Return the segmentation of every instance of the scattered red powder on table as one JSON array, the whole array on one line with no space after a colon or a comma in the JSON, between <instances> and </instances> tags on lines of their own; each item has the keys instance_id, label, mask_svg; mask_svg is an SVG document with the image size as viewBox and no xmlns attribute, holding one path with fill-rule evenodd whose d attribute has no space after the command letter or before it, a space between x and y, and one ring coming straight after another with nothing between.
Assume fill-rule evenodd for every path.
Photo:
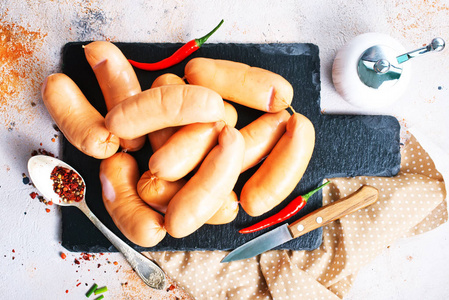
<instances>
[{"instance_id":1,"label":"scattered red powder on table","mask_svg":"<svg viewBox=\"0 0 449 300\"><path fill-rule=\"evenodd\" d=\"M32 97L39 97L39 88L43 80L42 68L40 66L41 62L35 54L41 47L46 35L38 31L29 30L23 26L14 23L9 20L7 11L3 11L0 17L0 76L2 84L0 86L0 116L5 126L10 126L11 122L15 122L11 118L16 115L12 110L21 114L25 114L28 121L33 118L34 109L29 100Z\"/></svg>"}]
</instances>

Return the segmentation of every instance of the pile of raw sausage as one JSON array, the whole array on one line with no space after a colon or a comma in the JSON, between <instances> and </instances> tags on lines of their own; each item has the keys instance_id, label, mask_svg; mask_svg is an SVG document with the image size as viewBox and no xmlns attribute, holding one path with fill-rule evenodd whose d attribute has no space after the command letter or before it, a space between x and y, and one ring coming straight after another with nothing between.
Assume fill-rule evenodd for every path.
<instances>
[{"instance_id":1,"label":"pile of raw sausage","mask_svg":"<svg viewBox=\"0 0 449 300\"><path fill-rule=\"evenodd\" d=\"M135 72L121 51L113 43L98 41L87 44L84 48L86 58L94 72L104 97L108 111L105 118L92 106L75 83L66 75L59 73L48 76L42 87L42 98L50 114L69 142L85 154L102 160L100 167L100 175L104 205L116 225L129 240L143 247L151 247L160 242L167 233L176 238L182 238L192 233L205 224L223 224L235 220L240 205L250 216L258 216L269 211L285 199L293 190L304 174L313 152L315 141L314 127L306 117L296 112L290 114L287 110L293 98L293 89L289 82L279 75L266 70L231 61L202 58L190 59L185 68L185 81L176 75L167 73L157 78L148 90L142 91ZM267 112L240 130L234 128L238 119L236 108L222 99ZM148 137L153 151L148 163L149 170L141 175L136 160L126 151L136 151L142 148ZM233 190L240 173L262 162L261 166L245 184L239 198Z\"/></svg>"}]
</instances>

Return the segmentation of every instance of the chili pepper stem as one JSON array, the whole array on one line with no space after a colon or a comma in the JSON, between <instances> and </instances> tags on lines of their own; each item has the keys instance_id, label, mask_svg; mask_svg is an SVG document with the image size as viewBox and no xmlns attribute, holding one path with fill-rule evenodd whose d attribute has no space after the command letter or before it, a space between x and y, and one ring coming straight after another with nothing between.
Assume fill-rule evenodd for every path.
<instances>
[{"instance_id":1,"label":"chili pepper stem","mask_svg":"<svg viewBox=\"0 0 449 300\"><path fill-rule=\"evenodd\" d=\"M214 32L218 30L219 27L223 24L224 20L221 20L220 22L214 29L204 36L200 38L196 39L195 40L196 43L198 47L201 47Z\"/></svg>"},{"instance_id":2,"label":"chili pepper stem","mask_svg":"<svg viewBox=\"0 0 449 300\"><path fill-rule=\"evenodd\" d=\"M321 189L325 186L331 182L329 181L327 181L327 182L321 185L315 189L306 194L302 196L307 203L307 201L314 193L315 193Z\"/></svg>"}]
</instances>

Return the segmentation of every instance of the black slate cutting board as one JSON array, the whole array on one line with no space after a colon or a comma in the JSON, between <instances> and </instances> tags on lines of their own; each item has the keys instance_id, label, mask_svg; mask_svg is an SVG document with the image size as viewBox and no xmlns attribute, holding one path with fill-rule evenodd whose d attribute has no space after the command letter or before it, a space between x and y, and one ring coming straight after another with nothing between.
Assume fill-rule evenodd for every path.
<instances>
[{"instance_id":1,"label":"black slate cutting board","mask_svg":"<svg viewBox=\"0 0 449 300\"><path fill-rule=\"evenodd\" d=\"M162 71L152 72L136 70L142 89L148 89L156 77L167 72L174 73L182 77L185 64L189 59L198 56L234 60L270 70L281 75L289 81L294 88L294 99L292 105L296 111L308 117L316 128L316 143L314 153L304 176L292 194L280 205L270 212L257 218L251 218L241 209L236 219L232 223L218 226L205 225L188 237L177 239L168 236L156 246L151 248L144 248L134 245L125 238L116 227L104 207L101 196L101 185L98 177L100 161L83 154L64 139L62 158L80 172L87 184L87 201L94 214L108 227L138 251L183 250L230 250L259 235L261 232L245 235L239 234L237 230L256 222L278 211L295 197L314 188L322 182L323 178L363 175L370 176L392 176L398 173L400 165L399 123L393 116L323 115L320 111L320 64L318 46L311 44L206 44L202 48L180 64ZM107 252L116 250L78 209L71 207L62 207L62 245L70 251L81 252ZM82 45L88 42L68 43L63 49L63 72L72 78L79 86L91 103L105 116L106 107L99 87L93 72L85 59ZM157 61L171 55L182 44L154 44L116 43L128 58L138 61ZM317 248L322 242L322 230L318 229L280 246L279 249L310 250ZM241 128L263 113L236 104L235 106L240 116L236 127ZM309 201L305 208L296 216L289 220L291 222L322 206L322 193L316 193ZM148 142L143 149L132 154L138 161L141 173L148 169L148 160L151 154L151 148ZM257 170L257 166L241 175L235 189L238 196L244 183Z\"/></svg>"}]
</instances>

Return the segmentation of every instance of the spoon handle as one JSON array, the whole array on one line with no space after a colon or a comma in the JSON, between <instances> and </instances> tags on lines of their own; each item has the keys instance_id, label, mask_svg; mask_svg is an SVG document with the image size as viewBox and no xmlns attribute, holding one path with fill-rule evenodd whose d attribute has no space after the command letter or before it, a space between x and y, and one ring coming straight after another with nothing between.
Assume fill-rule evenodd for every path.
<instances>
[{"instance_id":1,"label":"spoon handle","mask_svg":"<svg viewBox=\"0 0 449 300\"><path fill-rule=\"evenodd\" d=\"M156 264L140 253L136 251L124 242L103 224L92 212L84 201L79 203L78 207L92 222L104 235L112 244L115 248L121 252L138 275L147 285L155 289L162 290L165 286L166 280L165 273Z\"/></svg>"}]
</instances>

